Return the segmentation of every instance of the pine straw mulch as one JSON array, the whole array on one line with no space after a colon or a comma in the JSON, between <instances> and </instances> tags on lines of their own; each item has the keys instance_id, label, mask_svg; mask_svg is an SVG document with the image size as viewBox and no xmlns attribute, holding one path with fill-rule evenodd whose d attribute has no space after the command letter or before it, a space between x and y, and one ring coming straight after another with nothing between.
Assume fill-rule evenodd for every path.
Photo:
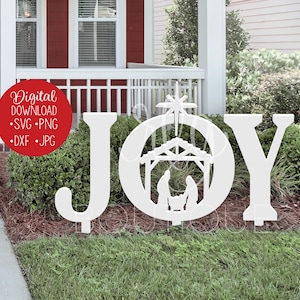
<instances>
[{"instance_id":1,"label":"pine straw mulch","mask_svg":"<svg viewBox=\"0 0 300 300\"><path fill-rule=\"evenodd\" d=\"M14 191L8 188L6 184L8 177L6 166L7 153L0 153L0 213L5 223L7 232L13 244L23 241L36 239L42 236L48 237L69 235L74 233L80 236L86 236L80 233L80 225L68 221L60 217L52 218L45 213L34 212L30 213L27 209L23 207L20 201L14 201L15 195ZM185 222L182 226L191 228L200 232L208 232L213 230L222 228L242 230L244 229L255 230L264 230L273 231L277 230L300 229L300 201L299 197L286 199L283 201L274 200L272 204L274 208L278 213L278 221L268 221L261 227L255 227L253 222L244 222L242 216L244 211L249 204L249 198L227 198L219 208L209 215L200 219L189 222ZM131 232L141 232L148 233L160 230L167 230L171 225L171 223L153 218L144 214L133 206L134 205L121 205L109 206L101 216L92 222L92 234L111 234L117 231L124 230Z\"/></svg>"}]
</instances>

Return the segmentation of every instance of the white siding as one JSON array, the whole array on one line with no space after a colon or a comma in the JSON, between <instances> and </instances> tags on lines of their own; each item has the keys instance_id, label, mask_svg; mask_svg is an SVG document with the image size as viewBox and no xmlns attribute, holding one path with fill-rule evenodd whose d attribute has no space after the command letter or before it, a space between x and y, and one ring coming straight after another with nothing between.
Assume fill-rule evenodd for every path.
<instances>
[{"instance_id":1,"label":"white siding","mask_svg":"<svg viewBox=\"0 0 300 300\"><path fill-rule=\"evenodd\" d=\"M153 23L154 28L153 35L153 62L158 64L162 62L164 58L164 55L162 54L163 50L163 43L162 41L165 35L167 23L168 23L168 17L165 11L166 8L173 5L173 0L153 0L153 11L154 9L153 18L154 18Z\"/></svg>"},{"instance_id":2,"label":"white siding","mask_svg":"<svg viewBox=\"0 0 300 300\"><path fill-rule=\"evenodd\" d=\"M276 49L285 52L292 52L300 49L300 0L232 0L228 10L240 10L240 14L245 22L243 27L251 34L250 47L254 49L264 48L269 49Z\"/></svg>"}]
</instances>

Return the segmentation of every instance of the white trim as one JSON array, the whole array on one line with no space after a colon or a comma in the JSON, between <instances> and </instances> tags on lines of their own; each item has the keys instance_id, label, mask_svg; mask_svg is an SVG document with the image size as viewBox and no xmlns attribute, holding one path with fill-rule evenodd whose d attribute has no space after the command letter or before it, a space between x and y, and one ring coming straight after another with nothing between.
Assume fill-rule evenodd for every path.
<instances>
[{"instance_id":1,"label":"white trim","mask_svg":"<svg viewBox=\"0 0 300 300\"><path fill-rule=\"evenodd\" d=\"M177 80L196 79L203 80L205 71L201 69L197 68L173 67L175 68L136 68L122 69L108 68L104 67L100 69L83 67L83 68L74 69L54 68L47 69L23 68L17 70L17 79L25 79L29 78L34 79L79 79L77 80L86 79L100 79L98 80L107 79L135 79L139 80L143 79L164 80L173 79Z\"/></svg>"},{"instance_id":2,"label":"white trim","mask_svg":"<svg viewBox=\"0 0 300 300\"><path fill-rule=\"evenodd\" d=\"M153 0L144 0L144 63L147 64L153 64L153 13Z\"/></svg>"},{"instance_id":3,"label":"white trim","mask_svg":"<svg viewBox=\"0 0 300 300\"><path fill-rule=\"evenodd\" d=\"M76 17L78 14L78 8L77 1L72 0L68 0L68 11L69 15L68 28L68 34L69 38L68 47L68 52L69 62L68 64L69 68L77 68L78 66L78 51L75 50L78 44L78 35L76 34L78 31L78 25L76 21Z\"/></svg>"},{"instance_id":4,"label":"white trim","mask_svg":"<svg viewBox=\"0 0 300 300\"><path fill-rule=\"evenodd\" d=\"M47 5L46 0L37 0L37 68L46 68L47 66Z\"/></svg>"},{"instance_id":5,"label":"white trim","mask_svg":"<svg viewBox=\"0 0 300 300\"><path fill-rule=\"evenodd\" d=\"M202 111L206 114L224 114L226 110L226 22L225 18L226 14L226 0L198 0L198 51L199 67L206 71L205 77L202 88L203 94L203 104Z\"/></svg>"},{"instance_id":6,"label":"white trim","mask_svg":"<svg viewBox=\"0 0 300 300\"><path fill-rule=\"evenodd\" d=\"M127 56L126 58L127 38L127 29L126 31L127 25L127 1L123 0L117 0L117 16L116 37L116 67L119 68L126 68Z\"/></svg>"},{"instance_id":7,"label":"white trim","mask_svg":"<svg viewBox=\"0 0 300 300\"><path fill-rule=\"evenodd\" d=\"M126 0L116 0L117 11L116 22L116 68L126 68L126 46L127 42L126 33L126 14ZM77 20L78 12L78 0L69 0L69 25L68 23L69 31L68 33L69 37L69 46L68 44L69 52L69 68L79 68L78 61L78 24ZM104 68L102 67L96 67L99 68Z\"/></svg>"}]
</instances>

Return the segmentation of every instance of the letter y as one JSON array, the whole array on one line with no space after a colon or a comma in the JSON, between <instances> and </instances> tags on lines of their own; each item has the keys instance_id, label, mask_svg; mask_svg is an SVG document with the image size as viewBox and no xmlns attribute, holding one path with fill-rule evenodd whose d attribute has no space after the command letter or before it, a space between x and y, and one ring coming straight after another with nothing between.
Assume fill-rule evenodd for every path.
<instances>
[{"instance_id":1,"label":"letter y","mask_svg":"<svg viewBox=\"0 0 300 300\"><path fill-rule=\"evenodd\" d=\"M245 211L242 218L246 221L254 221L255 226L262 226L265 221L273 221L277 220L277 213L271 205L270 196L270 189L271 185L270 180L270 175L281 143L286 129L294 120L294 115L289 114L283 115L273 115L273 122L278 126L270 149L267 158L265 155L257 135L255 128L262 120L262 115L252 115L236 114L230 115L224 115L224 121L232 128L248 169L250 176L250 205Z\"/></svg>"}]
</instances>

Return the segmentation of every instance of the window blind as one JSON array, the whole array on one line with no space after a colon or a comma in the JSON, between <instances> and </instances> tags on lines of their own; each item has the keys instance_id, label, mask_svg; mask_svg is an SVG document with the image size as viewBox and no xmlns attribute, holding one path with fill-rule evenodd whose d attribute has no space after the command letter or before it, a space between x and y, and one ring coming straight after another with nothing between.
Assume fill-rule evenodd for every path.
<instances>
[{"instance_id":1,"label":"window blind","mask_svg":"<svg viewBox=\"0 0 300 300\"><path fill-rule=\"evenodd\" d=\"M115 66L116 62L116 0L79 0L78 13L78 42L79 66Z\"/></svg>"},{"instance_id":2,"label":"window blind","mask_svg":"<svg viewBox=\"0 0 300 300\"><path fill-rule=\"evenodd\" d=\"M78 10L79 18L114 18L116 15L116 0L79 0L78 3Z\"/></svg>"},{"instance_id":3,"label":"window blind","mask_svg":"<svg viewBox=\"0 0 300 300\"><path fill-rule=\"evenodd\" d=\"M37 58L37 29L36 0L17 0L16 11L16 66L36 66Z\"/></svg>"}]
</instances>

